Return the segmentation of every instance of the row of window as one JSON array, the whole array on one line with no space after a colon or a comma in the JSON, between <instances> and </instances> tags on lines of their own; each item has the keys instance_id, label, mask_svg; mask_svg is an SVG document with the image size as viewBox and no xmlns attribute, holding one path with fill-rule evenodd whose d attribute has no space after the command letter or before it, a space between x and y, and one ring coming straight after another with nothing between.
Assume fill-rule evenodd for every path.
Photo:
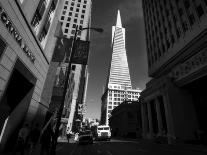
<instances>
[{"instance_id":1,"label":"row of window","mask_svg":"<svg viewBox=\"0 0 207 155\"><path fill-rule=\"evenodd\" d=\"M204 14L204 8L201 4L201 0L199 4L194 6L195 11L193 11L197 13L189 12L190 6L193 6L189 1L186 0L182 3L184 3L184 8L180 5L177 3L173 6L172 2L168 2L170 10L165 6L164 6L160 3L156 3L154 0L154 3L147 3L147 1L145 1L144 5L145 22L146 28L147 44L149 55L149 66L150 66L165 52L175 43L177 37L178 40L181 36L181 35L188 31L192 25L196 22L196 21L195 13L200 19ZM206 0L205 1L204 0L205 4L207 6ZM184 11L186 12L185 17L184 15ZM179 16L176 15L176 11Z\"/></svg>"},{"instance_id":2,"label":"row of window","mask_svg":"<svg viewBox=\"0 0 207 155\"><path fill-rule=\"evenodd\" d=\"M80 3L81 3L81 0L72 0L73 2L71 3L74 3L76 1ZM67 0L65 2L65 4L68 4L69 1ZM87 2L87 0L82 1L84 2L85 5Z\"/></svg>"}]
</instances>

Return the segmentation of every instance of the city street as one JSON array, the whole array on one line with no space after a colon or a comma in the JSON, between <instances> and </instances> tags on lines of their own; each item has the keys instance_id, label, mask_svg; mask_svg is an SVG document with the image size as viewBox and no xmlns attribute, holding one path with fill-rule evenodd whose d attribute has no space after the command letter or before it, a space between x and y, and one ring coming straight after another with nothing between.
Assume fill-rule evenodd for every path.
<instances>
[{"instance_id":1,"label":"city street","mask_svg":"<svg viewBox=\"0 0 207 155\"><path fill-rule=\"evenodd\" d=\"M94 144L83 145L79 145L76 143L59 143L56 150L57 151L57 155L104 155L159 155L175 155L173 154L180 155L186 154L191 155L203 155L207 153L207 152L202 152L194 150L192 150L188 148L184 149L184 148L175 147L167 145L163 145L148 143L141 141L121 140L113 139L110 141L95 141Z\"/></svg>"}]
</instances>

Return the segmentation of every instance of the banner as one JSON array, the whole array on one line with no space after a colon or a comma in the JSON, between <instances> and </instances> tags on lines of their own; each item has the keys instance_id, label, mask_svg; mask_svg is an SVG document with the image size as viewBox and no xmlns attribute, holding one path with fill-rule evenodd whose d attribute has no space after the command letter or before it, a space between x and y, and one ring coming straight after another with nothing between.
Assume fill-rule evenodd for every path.
<instances>
[{"instance_id":1,"label":"banner","mask_svg":"<svg viewBox=\"0 0 207 155\"><path fill-rule=\"evenodd\" d=\"M66 55L68 57L70 54L71 49L72 45L72 39L70 39L63 37L58 37L57 42L56 40L56 44L55 46L53 55L52 60L54 62L61 62L65 59Z\"/></svg>"},{"instance_id":2,"label":"banner","mask_svg":"<svg viewBox=\"0 0 207 155\"><path fill-rule=\"evenodd\" d=\"M73 57L71 61L71 62L77 64L81 64L86 65L88 60L89 48L89 41L87 41L77 40L76 43L75 47L75 51L73 52L75 52Z\"/></svg>"}]
</instances>

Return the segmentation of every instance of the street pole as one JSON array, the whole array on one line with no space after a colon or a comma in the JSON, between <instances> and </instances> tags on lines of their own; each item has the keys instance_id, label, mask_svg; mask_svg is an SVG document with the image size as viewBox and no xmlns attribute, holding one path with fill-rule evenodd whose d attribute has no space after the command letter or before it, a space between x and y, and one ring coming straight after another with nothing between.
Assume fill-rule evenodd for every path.
<instances>
[{"instance_id":1,"label":"street pole","mask_svg":"<svg viewBox=\"0 0 207 155\"><path fill-rule=\"evenodd\" d=\"M73 57L75 52L75 48L76 40L78 29L78 25L76 25L75 34L73 40L71 52L70 51L70 56L68 58L68 66L66 68L66 77L64 81L63 96L61 100L61 102L57 115L57 120L54 136L54 140L52 144L52 148L51 151L52 155L55 155L56 153L56 149L57 141L59 133L59 129L61 122L61 118L64 106L65 98L67 92L69 77L71 69L71 60ZM67 54L66 55L67 57Z\"/></svg>"},{"instance_id":2,"label":"street pole","mask_svg":"<svg viewBox=\"0 0 207 155\"><path fill-rule=\"evenodd\" d=\"M84 28L80 30L78 30L78 25L76 25L76 27L71 49L70 56L68 58L68 66L66 68L66 77L64 82L63 95L59 109L57 113L57 121L55 130L54 137L52 145L51 152L52 155L56 155L56 149L57 141L59 133L59 129L61 122L61 118L64 106L65 98L67 92L69 77L71 70L71 61L74 56L75 52L76 43L77 33L80 31L88 29L92 29L96 31L101 33L102 31L103 33L103 29L101 28L94 28L90 27ZM67 53L66 56L67 58Z\"/></svg>"}]
</instances>

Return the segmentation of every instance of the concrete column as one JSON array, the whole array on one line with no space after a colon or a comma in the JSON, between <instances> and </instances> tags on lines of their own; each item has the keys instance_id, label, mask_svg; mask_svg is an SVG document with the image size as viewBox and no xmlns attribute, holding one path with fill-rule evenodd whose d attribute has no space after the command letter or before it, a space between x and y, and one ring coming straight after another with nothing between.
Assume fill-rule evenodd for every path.
<instances>
[{"instance_id":1,"label":"concrete column","mask_svg":"<svg viewBox=\"0 0 207 155\"><path fill-rule=\"evenodd\" d=\"M156 114L157 114L158 128L158 136L162 135L162 127L163 129L162 118L160 108L160 104L157 97L156 99L155 97Z\"/></svg>"},{"instance_id":2,"label":"concrete column","mask_svg":"<svg viewBox=\"0 0 207 155\"><path fill-rule=\"evenodd\" d=\"M145 138L146 138L147 130L148 132L148 127L147 122L148 124L148 118L147 120L148 116L146 114L146 110L147 110L144 105L145 104L147 103L142 103L141 106L141 111L142 125L142 137Z\"/></svg>"},{"instance_id":3,"label":"concrete column","mask_svg":"<svg viewBox=\"0 0 207 155\"><path fill-rule=\"evenodd\" d=\"M149 130L149 138L152 138L153 136L153 127L152 120L151 107L150 102L151 101L147 102L147 106L148 116Z\"/></svg>"},{"instance_id":4,"label":"concrete column","mask_svg":"<svg viewBox=\"0 0 207 155\"><path fill-rule=\"evenodd\" d=\"M170 104L168 98L168 96L165 92L163 95L163 99L165 110L166 119L167 127L168 132L167 130L168 143L171 144L173 143L175 139L175 135L173 127L173 123L171 111Z\"/></svg>"}]
</instances>

